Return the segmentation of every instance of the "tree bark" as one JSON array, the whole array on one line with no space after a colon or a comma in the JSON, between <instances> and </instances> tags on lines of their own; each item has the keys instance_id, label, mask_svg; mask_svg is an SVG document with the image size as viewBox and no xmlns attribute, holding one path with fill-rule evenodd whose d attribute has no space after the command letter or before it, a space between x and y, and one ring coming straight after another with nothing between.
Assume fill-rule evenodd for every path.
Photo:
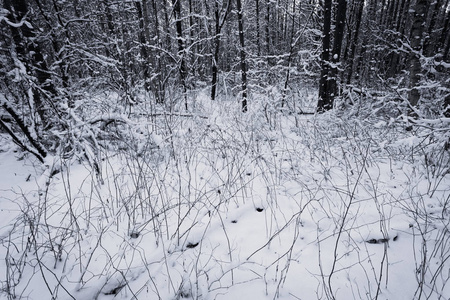
<instances>
[{"instance_id":1,"label":"tree bark","mask_svg":"<svg viewBox=\"0 0 450 300\"><path fill-rule=\"evenodd\" d=\"M180 61L179 72L185 100L185 109L188 110L187 99L187 86L186 82L187 78L187 70L185 60L185 48L183 38L183 32L181 14L181 0L172 0L173 8L173 12L175 20L176 30L177 35L178 53L179 58L180 56Z\"/></svg>"},{"instance_id":2,"label":"tree bark","mask_svg":"<svg viewBox=\"0 0 450 300\"><path fill-rule=\"evenodd\" d=\"M155 92L156 103L162 104L165 100L165 82L163 78L163 70L165 67L162 61L162 55L156 55L155 50L153 50L155 63L157 67L155 74L152 74L153 80L152 79L153 86L156 91ZM163 48L163 40L162 35L160 29L160 20L158 14L158 8L156 0L151 0L151 4L153 12L154 20L154 24L157 41L156 43L159 48ZM164 14L166 15L167 11L165 1L164 4ZM143 15L148 15L144 8ZM166 46L170 49L169 45ZM142 0L146 2L148 0Z\"/></svg>"},{"instance_id":3,"label":"tree bark","mask_svg":"<svg viewBox=\"0 0 450 300\"><path fill-rule=\"evenodd\" d=\"M331 59L332 63L329 74L329 79L328 92L332 105L335 97L338 95L338 86L337 82L338 72L338 66L340 62L341 53L345 27L346 15L347 4L347 0L338 0L336 15L335 28L333 40L333 50Z\"/></svg>"},{"instance_id":4,"label":"tree bark","mask_svg":"<svg viewBox=\"0 0 450 300\"><path fill-rule=\"evenodd\" d=\"M350 45L349 64L347 68L348 70L346 83L350 85L353 73L353 67L355 58L356 48L357 48L359 35L362 16L364 5L364 1L362 0L357 0L356 14L355 18L356 18L355 22L357 23L355 25L353 37Z\"/></svg>"},{"instance_id":5,"label":"tree bark","mask_svg":"<svg viewBox=\"0 0 450 300\"><path fill-rule=\"evenodd\" d=\"M322 69L319 87L319 100L317 110L320 113L332 109L334 101L334 99L338 93L337 77L338 73L338 63L340 62L340 58L342 47L342 42L344 34L346 16L347 2L346 0L339 0L337 4L337 10L335 14L335 24L333 45L332 54L330 58L330 48L331 44L330 40L331 22L331 9L332 5L331 0L325 0L324 11L324 15L323 40L322 44L323 48L322 57Z\"/></svg>"},{"instance_id":6,"label":"tree bark","mask_svg":"<svg viewBox=\"0 0 450 300\"><path fill-rule=\"evenodd\" d=\"M270 6L270 0L267 0L266 3L266 21L265 34L266 54L268 59L267 60L270 65L271 46L270 48Z\"/></svg>"},{"instance_id":7,"label":"tree bark","mask_svg":"<svg viewBox=\"0 0 450 300\"><path fill-rule=\"evenodd\" d=\"M410 90L408 98L410 105L414 107L418 104L420 97L420 92L418 87L421 77L420 75L421 71L420 57L422 48L423 38L423 29L425 25L425 22L429 4L429 1L425 0L418 0L415 6L413 21L411 32L410 41L412 50L410 56L410 79L409 86Z\"/></svg>"},{"instance_id":8,"label":"tree bark","mask_svg":"<svg viewBox=\"0 0 450 300\"><path fill-rule=\"evenodd\" d=\"M259 0L254 0L256 1L255 5L256 3L256 30L257 48L257 56L259 57L261 54L261 50L260 31L260 4Z\"/></svg>"},{"instance_id":9,"label":"tree bark","mask_svg":"<svg viewBox=\"0 0 450 300\"><path fill-rule=\"evenodd\" d=\"M139 32L140 50L142 58L141 65L142 70L143 68L144 83L144 87L146 91L150 91L150 86L149 81L150 77L149 68L149 57L147 49L147 44L149 41L149 36L147 23L145 22L145 18L143 12L143 5L146 5L146 1L142 0L142 6L140 1L135 1L135 6L138 14L140 31Z\"/></svg>"},{"instance_id":10,"label":"tree bark","mask_svg":"<svg viewBox=\"0 0 450 300\"><path fill-rule=\"evenodd\" d=\"M427 29L427 36L425 37L424 44L424 54L427 56L433 56L436 52L437 48L436 47L438 43L437 42L436 36L434 32L439 12L440 12L442 5L442 0L437 0L433 2L429 25Z\"/></svg>"},{"instance_id":11,"label":"tree bark","mask_svg":"<svg viewBox=\"0 0 450 300\"><path fill-rule=\"evenodd\" d=\"M242 102L242 112L247 112L248 109L247 104L247 66L245 48L244 32L243 17L242 5L241 0L236 0L237 2L238 25L239 34L240 48L240 57L241 75L241 79L242 99L241 104Z\"/></svg>"},{"instance_id":12,"label":"tree bark","mask_svg":"<svg viewBox=\"0 0 450 300\"><path fill-rule=\"evenodd\" d=\"M331 41L331 32L332 0L325 0L323 10L323 30L321 61L321 71L319 85L319 97L317 109L317 112L321 113L331 109L333 104L330 99L328 92L329 74L330 63Z\"/></svg>"},{"instance_id":13,"label":"tree bark","mask_svg":"<svg viewBox=\"0 0 450 300\"><path fill-rule=\"evenodd\" d=\"M292 61L294 54L294 47L295 21L295 16L296 0L293 0L293 10L291 19L292 23L289 41L289 53L288 60L287 62L288 66L285 79L284 86L281 99L281 107L284 107L289 82L290 78Z\"/></svg>"},{"instance_id":14,"label":"tree bark","mask_svg":"<svg viewBox=\"0 0 450 300\"><path fill-rule=\"evenodd\" d=\"M445 62L449 62L450 60L449 55L450 43L450 39L448 33L450 29L450 11L446 13L446 15L443 28L441 35L439 39L439 49L441 49L442 57Z\"/></svg>"},{"instance_id":15,"label":"tree bark","mask_svg":"<svg viewBox=\"0 0 450 300\"><path fill-rule=\"evenodd\" d=\"M215 2L215 26L214 47L214 51L212 65L212 73L211 96L211 100L215 100L216 96L217 85L218 77L218 65L220 49L221 33L224 24L225 24L228 14L230 10L231 6L230 0L228 0L227 5L225 9L224 15L221 21L221 15L219 5L217 0Z\"/></svg>"}]
</instances>

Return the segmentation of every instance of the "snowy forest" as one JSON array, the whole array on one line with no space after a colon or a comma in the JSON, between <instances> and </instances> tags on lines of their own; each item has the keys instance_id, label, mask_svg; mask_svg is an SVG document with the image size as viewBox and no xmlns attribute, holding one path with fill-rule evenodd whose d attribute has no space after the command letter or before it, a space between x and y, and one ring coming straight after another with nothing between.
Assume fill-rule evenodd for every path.
<instances>
[{"instance_id":1,"label":"snowy forest","mask_svg":"<svg viewBox=\"0 0 450 300\"><path fill-rule=\"evenodd\" d=\"M0 0L0 299L152 299L167 300L302 299L450 299L450 0Z\"/></svg>"}]
</instances>

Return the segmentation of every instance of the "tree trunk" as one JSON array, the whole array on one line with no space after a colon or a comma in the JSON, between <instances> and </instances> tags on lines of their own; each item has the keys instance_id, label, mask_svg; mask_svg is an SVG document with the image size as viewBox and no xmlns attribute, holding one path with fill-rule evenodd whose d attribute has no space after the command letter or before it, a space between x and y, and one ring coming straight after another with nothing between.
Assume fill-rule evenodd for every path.
<instances>
[{"instance_id":1,"label":"tree trunk","mask_svg":"<svg viewBox=\"0 0 450 300\"><path fill-rule=\"evenodd\" d=\"M396 17L396 31L399 32L400 32L400 27L402 23L403 18L407 16L404 15L405 11L405 6L406 2L405 0L401 0L400 8L399 9L398 13Z\"/></svg>"},{"instance_id":2,"label":"tree trunk","mask_svg":"<svg viewBox=\"0 0 450 300\"><path fill-rule=\"evenodd\" d=\"M150 77L149 70L149 57L147 49L147 42L149 41L148 36L149 38L148 27L144 18L141 2L137 1L136 0L135 5L139 20L139 28L140 30L138 34L139 35L140 49L141 54L142 58L141 63L141 67L143 71L144 81L144 87L146 91L149 91L149 86L150 88L149 81ZM143 0L143 5L147 5L146 4L145 0Z\"/></svg>"},{"instance_id":3,"label":"tree trunk","mask_svg":"<svg viewBox=\"0 0 450 300\"><path fill-rule=\"evenodd\" d=\"M223 17L221 21L221 15L218 2L217 0L215 2L215 26L214 47L214 51L212 65L212 73L211 96L211 100L215 100L216 96L217 85L218 77L218 63L220 50L221 32L224 24L225 24L228 14L230 10L231 6L230 0L227 3Z\"/></svg>"},{"instance_id":4,"label":"tree trunk","mask_svg":"<svg viewBox=\"0 0 450 300\"><path fill-rule=\"evenodd\" d=\"M270 0L267 0L266 3L266 20L265 35L266 53L266 54L268 58L268 63L270 63L270 57L269 57L271 53L270 40Z\"/></svg>"},{"instance_id":5,"label":"tree trunk","mask_svg":"<svg viewBox=\"0 0 450 300\"><path fill-rule=\"evenodd\" d=\"M247 66L245 48L243 17L242 5L241 0L237 0L238 27L239 32L240 50L240 56L241 76L242 80L241 84L242 92L242 112L247 112L248 108L247 105Z\"/></svg>"},{"instance_id":6,"label":"tree trunk","mask_svg":"<svg viewBox=\"0 0 450 300\"><path fill-rule=\"evenodd\" d=\"M165 67L162 61L162 55L156 55L157 54L153 55L157 69L155 73L151 77L153 78L152 85L155 89L155 93L156 103L162 104L165 100L165 82L163 78L163 70ZM158 14L158 9L157 5L156 0L151 0L151 4L153 12L155 24L154 24L157 41L156 43L159 48L163 48L163 39L161 35L160 26L160 20ZM145 19L145 15L149 15L146 13L145 2L148 0L143 0L143 4L144 8L143 12L144 14L144 21ZM158 50L153 50L153 52L160 51ZM166 9L164 8L164 12L166 13ZM166 46L170 49L169 45ZM164 7L166 6L164 1Z\"/></svg>"},{"instance_id":7,"label":"tree trunk","mask_svg":"<svg viewBox=\"0 0 450 300\"><path fill-rule=\"evenodd\" d=\"M406 0L403 8L402 17L400 23L399 32L402 36L406 31L406 27L408 18L408 12L410 8L411 4L411 0Z\"/></svg>"},{"instance_id":8,"label":"tree trunk","mask_svg":"<svg viewBox=\"0 0 450 300\"><path fill-rule=\"evenodd\" d=\"M165 31L164 36L165 34L165 40L166 46L165 50L172 52L171 34L169 16L169 11L167 6L171 4L167 1L164 1L162 2L164 14L164 27ZM176 2L176 0L172 0L172 2ZM155 14L159 13L156 10ZM152 0L155 2L156 4L156 0ZM175 12L175 7L174 9L174 14Z\"/></svg>"},{"instance_id":9,"label":"tree trunk","mask_svg":"<svg viewBox=\"0 0 450 300\"><path fill-rule=\"evenodd\" d=\"M331 109L333 104L330 100L328 92L328 80L330 64L331 30L331 18L332 0L325 0L323 10L323 32L322 44L321 63L321 71L319 85L319 97L317 109L317 112L321 113Z\"/></svg>"},{"instance_id":10,"label":"tree trunk","mask_svg":"<svg viewBox=\"0 0 450 300\"><path fill-rule=\"evenodd\" d=\"M418 88L419 82L421 77L420 75L421 71L420 56L422 48L423 38L423 30L425 23L427 12L429 4L429 1L425 0L418 0L415 6L413 21L410 38L412 50L410 56L410 81L409 86L410 90L408 99L412 107L417 106L420 98L420 92Z\"/></svg>"},{"instance_id":11,"label":"tree trunk","mask_svg":"<svg viewBox=\"0 0 450 300\"><path fill-rule=\"evenodd\" d=\"M343 46L343 53L342 60L347 63L352 40L353 42L353 36L355 29L355 19L357 7L357 4L358 0L355 0L351 2L349 16L346 22L347 26L347 37Z\"/></svg>"},{"instance_id":12,"label":"tree trunk","mask_svg":"<svg viewBox=\"0 0 450 300\"><path fill-rule=\"evenodd\" d=\"M341 53L345 27L346 15L347 4L347 0L338 0L337 6L335 26L332 57L331 59L332 63L328 77L329 81L328 88L328 93L331 100L331 104L333 104L335 98L338 94L338 86L337 82L338 72L338 66L340 62Z\"/></svg>"},{"instance_id":13,"label":"tree trunk","mask_svg":"<svg viewBox=\"0 0 450 300\"><path fill-rule=\"evenodd\" d=\"M332 0L325 0L324 13L324 23L323 34L324 36L322 44L323 48L322 57L322 71L319 86L319 100L317 110L320 113L332 109L335 97L338 93L337 77L338 73L337 65L340 61L340 57L342 48L342 42L344 34L347 2L346 0L339 0L337 4L337 10L335 14L335 24L333 46L332 54L331 58L329 53L330 45L331 17L331 12Z\"/></svg>"},{"instance_id":14,"label":"tree trunk","mask_svg":"<svg viewBox=\"0 0 450 300\"><path fill-rule=\"evenodd\" d=\"M441 49L442 57L445 62L449 62L450 60L448 56L450 47L450 40L448 32L449 32L450 28L450 11L446 13L446 15L443 28L441 35L439 39L439 49Z\"/></svg>"},{"instance_id":15,"label":"tree trunk","mask_svg":"<svg viewBox=\"0 0 450 300\"><path fill-rule=\"evenodd\" d=\"M425 37L424 46L424 55L427 56L433 56L436 52L437 48L436 47L438 43L437 42L436 36L434 32L439 12L440 12L442 5L442 0L436 0L432 5L432 11L431 13L429 25L427 29L427 36Z\"/></svg>"},{"instance_id":16,"label":"tree trunk","mask_svg":"<svg viewBox=\"0 0 450 300\"><path fill-rule=\"evenodd\" d=\"M293 0L293 8L292 17L291 19L292 23L289 41L289 54L287 64L288 62L288 67L286 73L285 81L281 99L281 107L284 107L289 82L290 78L292 61L294 54L294 46L295 22L295 18L296 0ZM301 7L298 9L301 10Z\"/></svg>"},{"instance_id":17,"label":"tree trunk","mask_svg":"<svg viewBox=\"0 0 450 300\"><path fill-rule=\"evenodd\" d=\"M220 47L220 15L218 5L218 1L215 1L215 26L214 47L214 52L212 62L212 73L211 94L211 100L215 100L216 94L217 85L218 77L218 63Z\"/></svg>"},{"instance_id":18,"label":"tree trunk","mask_svg":"<svg viewBox=\"0 0 450 300\"><path fill-rule=\"evenodd\" d=\"M355 57L356 50L358 43L359 34L362 17L363 10L364 6L364 1L362 0L357 0L358 4L357 3L356 14L356 18L355 23L356 21L353 38L350 45L350 52L348 62L349 60L349 64L347 68L348 70L346 83L350 85L353 73L353 68Z\"/></svg>"},{"instance_id":19,"label":"tree trunk","mask_svg":"<svg viewBox=\"0 0 450 300\"><path fill-rule=\"evenodd\" d=\"M259 0L255 0L256 2L256 30L257 48L257 56L259 57L261 54L261 50L260 31L260 4Z\"/></svg>"},{"instance_id":20,"label":"tree trunk","mask_svg":"<svg viewBox=\"0 0 450 300\"><path fill-rule=\"evenodd\" d=\"M185 60L185 48L183 38L183 34L181 14L181 0L172 0L173 8L173 12L175 20L176 30L177 34L178 54L180 58L180 63L179 70L180 78L183 90L185 103L185 109L188 110L187 99L187 86L186 82L187 78L187 72Z\"/></svg>"}]
</instances>

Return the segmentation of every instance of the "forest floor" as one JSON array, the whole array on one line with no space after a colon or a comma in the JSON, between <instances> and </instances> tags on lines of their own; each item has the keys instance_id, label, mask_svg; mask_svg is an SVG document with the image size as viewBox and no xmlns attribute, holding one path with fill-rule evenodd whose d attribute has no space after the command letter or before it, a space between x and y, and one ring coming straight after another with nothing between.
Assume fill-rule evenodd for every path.
<instances>
[{"instance_id":1,"label":"forest floor","mask_svg":"<svg viewBox=\"0 0 450 300\"><path fill-rule=\"evenodd\" d=\"M18 150L6 135L0 135L0 299L219 299L450 299L450 172L447 164L449 153L439 141L439 131L421 126L408 131L400 118L335 111L320 115L286 114L272 108L264 97L251 103L249 113L241 114L235 101L208 101L206 96L198 95L191 114L145 113L145 108L123 118L126 122L115 129L127 134L128 140L100 141L109 144L98 154L100 174L87 160L75 157L48 157L44 166ZM100 112L108 116L120 114L112 110ZM100 116L93 109L91 117Z\"/></svg>"}]
</instances>

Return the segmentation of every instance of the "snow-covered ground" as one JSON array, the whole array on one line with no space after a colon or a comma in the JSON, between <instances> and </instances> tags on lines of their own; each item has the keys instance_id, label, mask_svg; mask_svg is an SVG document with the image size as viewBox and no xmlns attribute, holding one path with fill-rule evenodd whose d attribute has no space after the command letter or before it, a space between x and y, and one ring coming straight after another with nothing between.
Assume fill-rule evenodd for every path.
<instances>
[{"instance_id":1,"label":"snow-covered ground","mask_svg":"<svg viewBox=\"0 0 450 300\"><path fill-rule=\"evenodd\" d=\"M399 121L386 119L351 118L331 112L320 116L283 114L263 104L253 103L248 114L239 113L237 104L231 101L211 102L200 96L196 101L195 113L178 116L172 114L147 117L142 114L126 127L130 139L98 154L101 162L101 175L84 160L75 158L49 157L44 167L16 149L6 136L1 136L0 171L0 267L1 299L180 299L450 299L450 234L449 230L450 180L447 150L428 149L430 132L421 130L405 131Z\"/></svg>"}]
</instances>

